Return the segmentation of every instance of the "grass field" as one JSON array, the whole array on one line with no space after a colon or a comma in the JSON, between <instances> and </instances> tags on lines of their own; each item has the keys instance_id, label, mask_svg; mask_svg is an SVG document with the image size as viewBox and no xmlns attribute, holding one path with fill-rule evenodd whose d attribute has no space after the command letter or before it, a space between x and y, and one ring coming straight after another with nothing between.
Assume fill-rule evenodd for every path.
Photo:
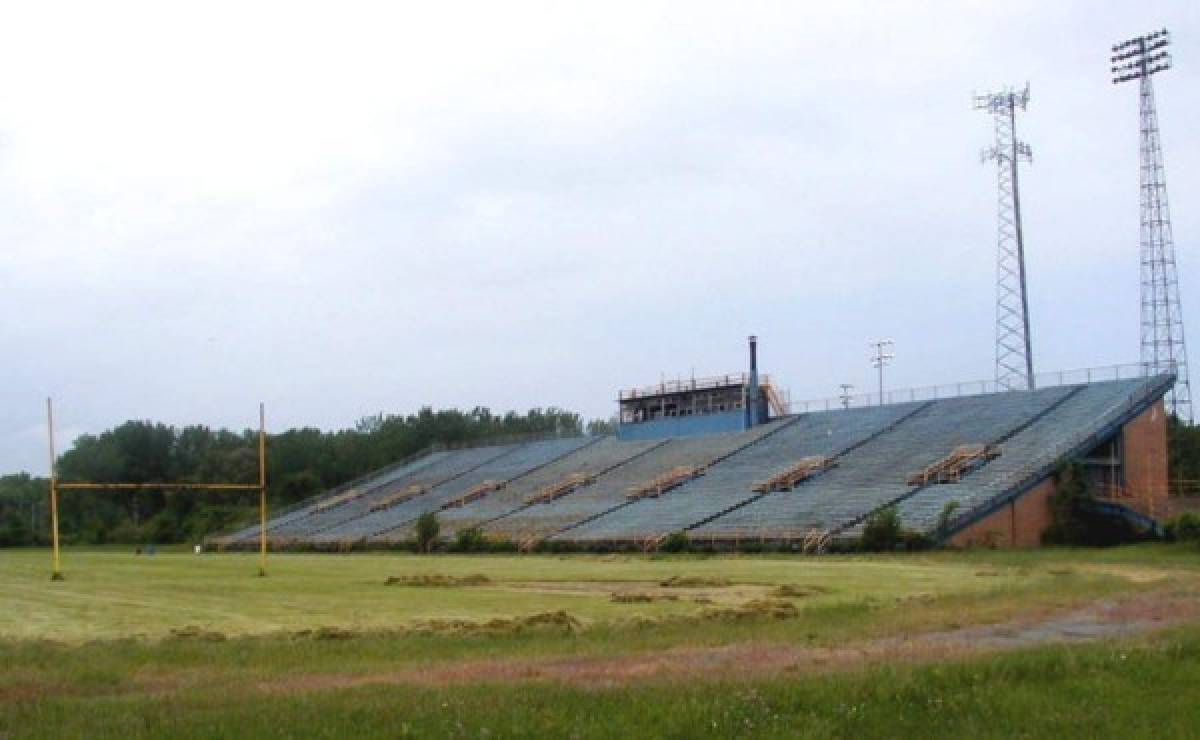
<instances>
[{"instance_id":1,"label":"grass field","mask_svg":"<svg viewBox=\"0 0 1200 740\"><path fill-rule=\"evenodd\" d=\"M149 557L118 549L65 551L66 581L51 582L44 550L0 550L0 662L0 736L330 736L613 736L780 735L1054 734L1070 721L1094 734L1196 735L1200 719L1186 697L1200 673L1200 551L1180 547L1144 546L1101 551L1069 550L814 558L774 556L418 556L394 554L272 556L268 578L257 578L254 556L163 552Z\"/></svg>"}]
</instances>

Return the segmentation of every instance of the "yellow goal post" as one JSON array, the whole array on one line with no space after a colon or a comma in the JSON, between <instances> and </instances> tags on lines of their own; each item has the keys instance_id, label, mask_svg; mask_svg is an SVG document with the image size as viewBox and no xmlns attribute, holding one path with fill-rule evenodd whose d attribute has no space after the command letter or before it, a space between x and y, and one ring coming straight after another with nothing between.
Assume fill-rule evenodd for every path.
<instances>
[{"instance_id":1,"label":"yellow goal post","mask_svg":"<svg viewBox=\"0 0 1200 740\"><path fill-rule=\"evenodd\" d=\"M52 580L63 580L60 547L58 507L58 496L60 491L79 490L144 490L148 489L228 491L258 491L260 529L258 576L267 576L267 512L266 437L265 408L263 403L259 404L258 461L258 482L250 484L238 483L146 482L59 482L57 476L57 458L55 447L53 401L48 397L46 403L50 469L49 490L51 517L52 563Z\"/></svg>"}]
</instances>

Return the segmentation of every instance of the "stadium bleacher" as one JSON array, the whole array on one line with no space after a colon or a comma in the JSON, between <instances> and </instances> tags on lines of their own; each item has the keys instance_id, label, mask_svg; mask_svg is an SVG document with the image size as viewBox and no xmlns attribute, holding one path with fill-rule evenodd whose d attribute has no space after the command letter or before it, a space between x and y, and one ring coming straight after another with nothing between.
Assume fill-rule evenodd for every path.
<instances>
[{"instance_id":1,"label":"stadium bleacher","mask_svg":"<svg viewBox=\"0 0 1200 740\"><path fill-rule=\"evenodd\" d=\"M470 527L480 527L488 538L527 541L652 543L679 530L700 541L797 540L814 535L854 538L871 512L894 505L906 528L928 533L935 529L948 503L961 522L1044 478L1066 454L1081 454L1169 389L1172 377L1161 376L799 414L781 418L743 432L624 442L612 437L574 437L425 454L339 487L270 520L268 533L280 546L296 542L389 545L412 540L414 522L424 512L437 512L444 538ZM258 535L258 527L247 527L218 540L225 544L252 543Z\"/></svg>"}]
</instances>

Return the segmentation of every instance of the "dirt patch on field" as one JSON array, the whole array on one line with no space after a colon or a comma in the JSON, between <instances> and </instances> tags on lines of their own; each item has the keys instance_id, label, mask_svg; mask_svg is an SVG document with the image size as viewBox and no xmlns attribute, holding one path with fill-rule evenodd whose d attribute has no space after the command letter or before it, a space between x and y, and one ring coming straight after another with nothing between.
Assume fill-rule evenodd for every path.
<instances>
[{"instance_id":1,"label":"dirt patch on field","mask_svg":"<svg viewBox=\"0 0 1200 740\"><path fill-rule=\"evenodd\" d=\"M1147 633L1200 618L1200 604L1191 596L1164 594L1143 594L1132 597L1099 602L1086 608L1034 620L932 632L853 643L834 648L817 648L775 643L749 643L713 648L677 648L653 653L600 658L509 659L459 661L402 671L353 676L314 674L258 683L258 690L268 693L296 693L374 685L402 684L432 686L475 683L549 681L592 687L620 686L641 681L659 682L767 678L784 675L838 672L886 661L929 662L955 657L1050 644L1074 643Z\"/></svg>"}]
</instances>

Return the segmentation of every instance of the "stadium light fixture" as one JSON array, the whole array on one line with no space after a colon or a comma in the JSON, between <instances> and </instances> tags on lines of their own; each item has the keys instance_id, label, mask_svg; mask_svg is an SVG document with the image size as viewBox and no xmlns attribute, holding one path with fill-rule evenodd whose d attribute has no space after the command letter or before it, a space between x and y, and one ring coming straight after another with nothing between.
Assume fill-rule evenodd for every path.
<instances>
[{"instance_id":1,"label":"stadium light fixture","mask_svg":"<svg viewBox=\"0 0 1200 740\"><path fill-rule=\"evenodd\" d=\"M1141 79L1171 68L1171 56L1165 49L1170 45L1170 36L1166 28L1158 31L1121 42L1112 46L1111 66L1112 84Z\"/></svg>"}]
</instances>

